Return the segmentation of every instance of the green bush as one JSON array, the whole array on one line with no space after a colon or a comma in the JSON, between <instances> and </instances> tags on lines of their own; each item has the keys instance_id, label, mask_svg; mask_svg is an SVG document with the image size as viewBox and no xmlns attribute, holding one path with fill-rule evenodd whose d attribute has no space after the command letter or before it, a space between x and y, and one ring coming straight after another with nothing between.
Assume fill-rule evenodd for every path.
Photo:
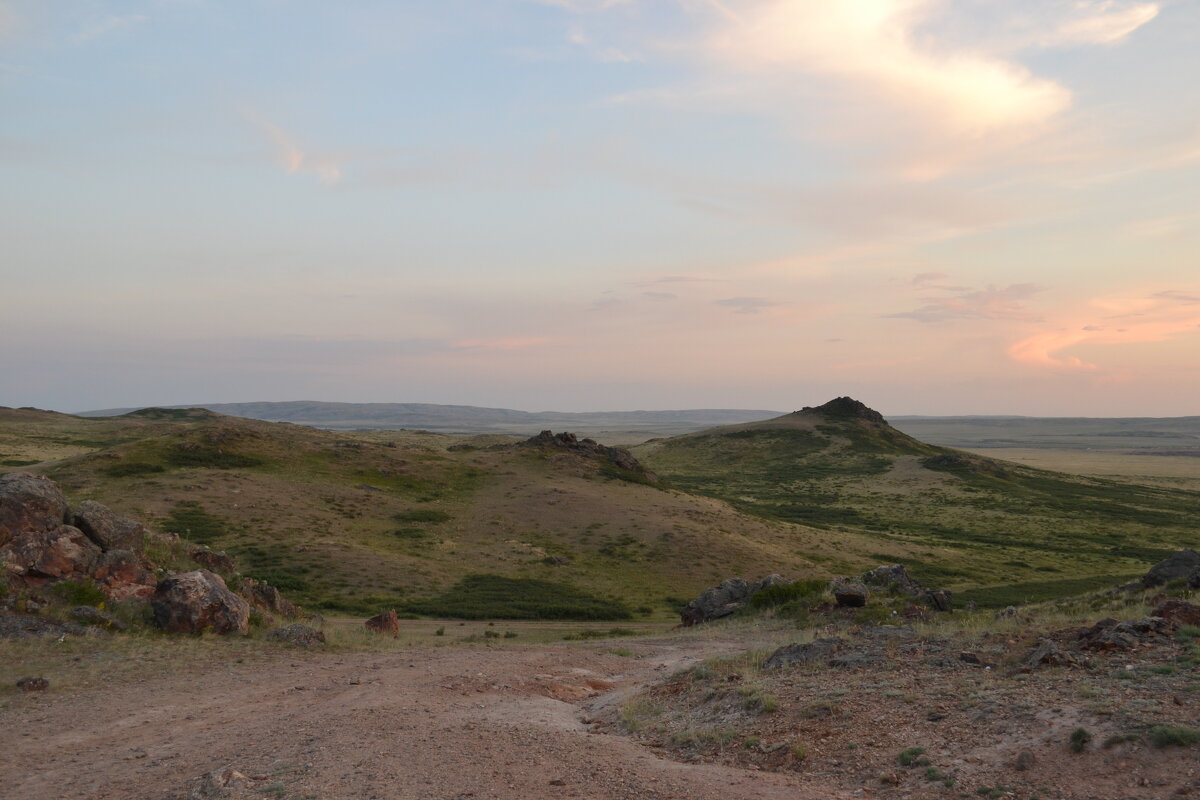
<instances>
[{"instance_id":1,"label":"green bush","mask_svg":"<svg viewBox=\"0 0 1200 800\"><path fill-rule=\"evenodd\" d=\"M815 603L822 595L828 583L825 579L803 579L788 583L778 584L765 588L750 597L749 605L755 609L763 609L785 605L797 601L806 604Z\"/></svg>"},{"instance_id":2,"label":"green bush","mask_svg":"<svg viewBox=\"0 0 1200 800\"><path fill-rule=\"evenodd\" d=\"M1170 746L1190 746L1200 743L1200 729L1183 726L1160 726L1152 727L1149 738L1151 743L1157 748L1164 748Z\"/></svg>"},{"instance_id":3,"label":"green bush","mask_svg":"<svg viewBox=\"0 0 1200 800\"><path fill-rule=\"evenodd\" d=\"M897 756L897 762L902 766L907 767L915 765L919 757L925 753L925 749L920 747L912 747L901 751Z\"/></svg>"},{"instance_id":4,"label":"green bush","mask_svg":"<svg viewBox=\"0 0 1200 800\"><path fill-rule=\"evenodd\" d=\"M1074 730L1070 736L1069 743L1072 752L1079 753L1083 752L1089 742L1094 738L1092 733L1081 727Z\"/></svg>"},{"instance_id":5,"label":"green bush","mask_svg":"<svg viewBox=\"0 0 1200 800\"><path fill-rule=\"evenodd\" d=\"M434 509L416 509L394 514L393 519L398 522L444 523L454 518L451 515L443 511Z\"/></svg>"},{"instance_id":6,"label":"green bush","mask_svg":"<svg viewBox=\"0 0 1200 800\"><path fill-rule=\"evenodd\" d=\"M53 592L65 603L72 606L89 606L100 607L105 604L106 597L100 589L93 583L89 581L68 581L57 582L53 587Z\"/></svg>"},{"instance_id":7,"label":"green bush","mask_svg":"<svg viewBox=\"0 0 1200 800\"><path fill-rule=\"evenodd\" d=\"M164 521L163 527L166 531L176 533L194 542L202 544L210 544L231 532L224 520L207 512L200 504L194 501L182 501L174 508Z\"/></svg>"},{"instance_id":8,"label":"green bush","mask_svg":"<svg viewBox=\"0 0 1200 800\"><path fill-rule=\"evenodd\" d=\"M159 473L165 472L165 468L160 465L138 462L125 462L106 467L99 471L110 477L125 477Z\"/></svg>"}]
</instances>

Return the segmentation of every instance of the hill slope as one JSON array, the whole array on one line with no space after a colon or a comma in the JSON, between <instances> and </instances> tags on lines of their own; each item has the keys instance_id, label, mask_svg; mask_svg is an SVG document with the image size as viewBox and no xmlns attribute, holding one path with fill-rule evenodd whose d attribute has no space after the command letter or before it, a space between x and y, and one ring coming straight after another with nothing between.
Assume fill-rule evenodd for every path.
<instances>
[{"instance_id":1,"label":"hill slope","mask_svg":"<svg viewBox=\"0 0 1200 800\"><path fill-rule=\"evenodd\" d=\"M335 430L372 429L420 429L446 433L504 433L530 435L549 428L591 433L605 432L661 434L673 434L775 416L779 412L741 409L706 409L612 412L530 412L499 408L411 403L352 403L293 401L275 402L201 404L200 407L225 415L272 421L283 421ZM138 409L125 408L83 412L82 417L109 417L127 414Z\"/></svg>"},{"instance_id":2,"label":"hill slope","mask_svg":"<svg viewBox=\"0 0 1200 800\"><path fill-rule=\"evenodd\" d=\"M160 531L173 531L236 556L247 574L268 580L308 606L361 611L438 596L468 575L485 574L555 581L663 615L704 588L732 575L817 575L869 566L867 538L849 534L835 547L810 529L744 514L717 500L657 487L643 475L585 451L535 443L522 447L503 437L456 437L410 432L336 433L292 425L225 417L202 410L149 409L120 417L85 419L44 412L0 410L0 454L59 481L74 501L91 498L145 520Z\"/></svg>"},{"instance_id":3,"label":"hill slope","mask_svg":"<svg viewBox=\"0 0 1200 800\"><path fill-rule=\"evenodd\" d=\"M925 444L891 427L878 413L847 397L772 419L648 442L633 451L646 465L680 488L728 501L734 508L767 518L824 527L836 535L852 528L877 538L881 556L894 555L894 545L919 552L909 563L928 581L963 587L1133 574L1173 549L1195 546L1200 539L1200 493L1073 476L1044 471Z\"/></svg>"}]
</instances>

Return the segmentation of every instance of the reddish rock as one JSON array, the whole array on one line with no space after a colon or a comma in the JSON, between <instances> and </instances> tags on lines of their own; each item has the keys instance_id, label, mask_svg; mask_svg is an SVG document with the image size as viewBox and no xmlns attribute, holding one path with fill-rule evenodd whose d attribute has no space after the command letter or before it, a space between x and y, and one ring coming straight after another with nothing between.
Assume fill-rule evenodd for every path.
<instances>
[{"instance_id":1,"label":"reddish rock","mask_svg":"<svg viewBox=\"0 0 1200 800\"><path fill-rule=\"evenodd\" d=\"M1153 612L1152 616L1162 618L1178 624L1195 625L1200 626L1200 606L1176 599L1169 599L1157 606Z\"/></svg>"},{"instance_id":2,"label":"reddish rock","mask_svg":"<svg viewBox=\"0 0 1200 800\"><path fill-rule=\"evenodd\" d=\"M391 634L394 638L399 636L399 623L396 611L393 609L370 618L365 621L365 627L370 631L377 634Z\"/></svg>"},{"instance_id":3,"label":"reddish rock","mask_svg":"<svg viewBox=\"0 0 1200 800\"><path fill-rule=\"evenodd\" d=\"M101 555L93 577L110 600L117 601L133 598L147 600L155 593L157 581L153 573L145 567L143 559L130 550L112 550Z\"/></svg>"},{"instance_id":4,"label":"reddish rock","mask_svg":"<svg viewBox=\"0 0 1200 800\"><path fill-rule=\"evenodd\" d=\"M21 473L0 474L0 548L4 548L21 533L52 531L70 521L70 510L66 498L56 484L48 478Z\"/></svg>"},{"instance_id":5,"label":"reddish rock","mask_svg":"<svg viewBox=\"0 0 1200 800\"><path fill-rule=\"evenodd\" d=\"M17 680L16 684L19 689L25 692L44 691L49 687L49 682L46 678L40 677L24 677Z\"/></svg>"},{"instance_id":6,"label":"reddish rock","mask_svg":"<svg viewBox=\"0 0 1200 800\"><path fill-rule=\"evenodd\" d=\"M198 633L209 631L222 634L247 632L250 607L246 601L228 589L219 576L206 570L198 570L171 577L159 583L150 600L156 624L167 632L182 633Z\"/></svg>"},{"instance_id":7,"label":"reddish rock","mask_svg":"<svg viewBox=\"0 0 1200 800\"><path fill-rule=\"evenodd\" d=\"M189 557L196 563L212 571L218 572L231 573L237 572L237 566L233 557L223 552L218 552L205 548L199 548L189 552Z\"/></svg>"},{"instance_id":8,"label":"reddish rock","mask_svg":"<svg viewBox=\"0 0 1200 800\"><path fill-rule=\"evenodd\" d=\"M6 559L9 571L20 581L29 585L41 585L52 580L85 578L92 573L101 555L100 549L77 528L66 524L49 530L28 530L16 535L0 555L0 559Z\"/></svg>"},{"instance_id":9,"label":"reddish rock","mask_svg":"<svg viewBox=\"0 0 1200 800\"><path fill-rule=\"evenodd\" d=\"M289 601L284 598L276 588L264 582L258 582L251 579L245 579L240 587L241 593L253 605L275 614L287 617L296 617L299 613L298 608Z\"/></svg>"},{"instance_id":10,"label":"reddish rock","mask_svg":"<svg viewBox=\"0 0 1200 800\"><path fill-rule=\"evenodd\" d=\"M114 550L125 550L140 554L143 550L146 529L140 522L118 514L102 504L91 500L85 500L75 509L74 524L105 551Z\"/></svg>"}]
</instances>

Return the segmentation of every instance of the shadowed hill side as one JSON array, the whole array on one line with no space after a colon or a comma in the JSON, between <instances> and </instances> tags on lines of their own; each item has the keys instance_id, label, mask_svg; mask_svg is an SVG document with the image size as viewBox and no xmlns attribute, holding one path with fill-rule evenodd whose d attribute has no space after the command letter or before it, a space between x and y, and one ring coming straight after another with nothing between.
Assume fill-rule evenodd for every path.
<instances>
[{"instance_id":1,"label":"shadowed hill side","mask_svg":"<svg viewBox=\"0 0 1200 800\"><path fill-rule=\"evenodd\" d=\"M891 427L878 412L851 398L838 398L828 403L771 419L648 442L632 449L641 461L678 488L723 499L740 510L768 518L823 527L835 534L856 529L875 537L882 547L900 545L921 551L908 565L929 581L959 588L976 584L1002 584L1134 574L1172 550L1193 545L1200 533L1200 493L1053 473L926 444Z\"/></svg>"}]
</instances>

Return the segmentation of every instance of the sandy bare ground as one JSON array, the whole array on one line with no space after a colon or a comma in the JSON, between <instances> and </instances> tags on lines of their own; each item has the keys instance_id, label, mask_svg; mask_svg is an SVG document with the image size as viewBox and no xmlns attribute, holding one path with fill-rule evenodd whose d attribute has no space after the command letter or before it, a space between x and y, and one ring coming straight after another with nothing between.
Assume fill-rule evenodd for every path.
<instances>
[{"instance_id":1,"label":"sandy bare ground","mask_svg":"<svg viewBox=\"0 0 1200 800\"><path fill-rule=\"evenodd\" d=\"M183 679L175 677L64 694L27 694L8 706L0 723L0 797L28 800L56 798L185 798L195 777L228 764L250 777L251 796L365 800L473 798L696 798L843 798L841 789L816 790L810 777L802 787L797 776L667 760L624 737L595 732L586 721L604 705L618 703L628 691L713 653L713 642L639 643L640 658L628 658L577 647L409 650L384 654L295 654L256 664L232 664Z\"/></svg>"}]
</instances>

